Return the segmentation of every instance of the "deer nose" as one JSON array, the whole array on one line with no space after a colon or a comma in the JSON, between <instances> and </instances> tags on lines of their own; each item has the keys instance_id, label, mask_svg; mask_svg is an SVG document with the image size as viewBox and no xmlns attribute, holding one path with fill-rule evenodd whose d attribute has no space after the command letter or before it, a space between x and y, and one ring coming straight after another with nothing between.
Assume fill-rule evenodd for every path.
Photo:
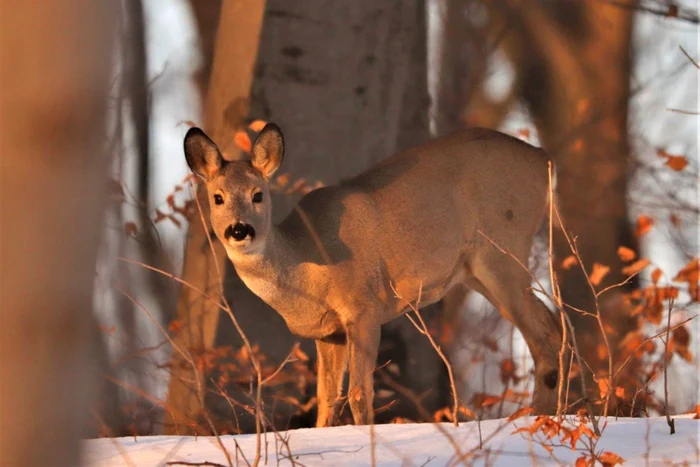
<instances>
[{"instance_id":1,"label":"deer nose","mask_svg":"<svg viewBox=\"0 0 700 467\"><path fill-rule=\"evenodd\" d=\"M239 222L234 225L230 225L224 233L226 239L233 237L234 240L239 241L243 241L249 234L253 239L255 232L252 226Z\"/></svg>"}]
</instances>

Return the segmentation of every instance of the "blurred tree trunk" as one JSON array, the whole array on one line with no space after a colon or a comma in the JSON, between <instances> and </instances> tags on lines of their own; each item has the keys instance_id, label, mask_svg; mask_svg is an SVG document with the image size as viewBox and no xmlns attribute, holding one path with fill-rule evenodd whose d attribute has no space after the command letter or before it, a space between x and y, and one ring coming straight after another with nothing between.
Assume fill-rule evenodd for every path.
<instances>
[{"instance_id":1,"label":"blurred tree trunk","mask_svg":"<svg viewBox=\"0 0 700 467\"><path fill-rule=\"evenodd\" d=\"M237 151L233 143L233 133L241 128L248 113L248 102L264 9L265 0L229 0L222 3L217 29L205 108L204 128L229 159L237 156ZM210 248L209 203L204 189L199 189L197 195L207 225L203 225L198 211L190 218L182 279L208 294L215 301L220 302L223 276L227 260L222 245L214 239L214 252ZM196 358L214 347L220 312L218 304L207 300L189 287L182 287L177 307L177 320L181 329L173 336L179 347L188 349ZM197 393L197 377L204 384L203 375L194 371L181 357L173 353L171 364L171 375L167 399L167 407L175 409L174 413L166 415L165 430L169 435L193 432L190 422L179 414L198 420L203 411L201 395Z\"/></svg>"},{"instance_id":2,"label":"blurred tree trunk","mask_svg":"<svg viewBox=\"0 0 700 467\"><path fill-rule=\"evenodd\" d=\"M111 2L85 1L47 2L41 6L2 0L0 4L0 39L12 51L3 50L0 95L3 134L0 140L0 183L3 221L0 252L2 258L0 348L0 405L1 465L79 465L79 440L96 385L90 373L92 294L107 164L105 126L116 4Z\"/></svg>"},{"instance_id":3,"label":"blurred tree trunk","mask_svg":"<svg viewBox=\"0 0 700 467\"><path fill-rule=\"evenodd\" d=\"M195 80L200 90L201 95L205 96L209 85L214 54L215 43L221 12L222 0L191 0L190 4L194 18L196 23L202 57L202 63L195 76Z\"/></svg>"},{"instance_id":4,"label":"blurred tree trunk","mask_svg":"<svg viewBox=\"0 0 700 467\"><path fill-rule=\"evenodd\" d=\"M517 93L525 100L534 119L543 145L555 157L560 208L565 228L574 236L587 272L591 272L595 262L611 268L597 289L621 282L627 277L620 271L624 265L617 254L618 246L624 246L636 250L637 244L630 226L626 201L628 165L630 150L628 139L628 105L630 94L631 48L633 9L602 2L567 2L541 1L523 3L515 9L505 2L490 5L493 17L512 26L505 41L505 50L517 69ZM593 296L579 266L564 268L561 261L573 253L562 235L555 238L558 277L564 302L574 307L596 313ZM614 358L619 354L619 344L629 332L638 327L623 300L623 291L636 285L632 280L626 287L613 290L601 297L600 310ZM607 352L595 318L571 311L570 316L574 324L582 356L593 369L597 379L608 377ZM634 396L634 365L629 365L622 376L628 397ZM598 385L592 382L590 398L599 399ZM634 8L636 1L620 2ZM631 408L620 406L627 415Z\"/></svg>"}]
</instances>

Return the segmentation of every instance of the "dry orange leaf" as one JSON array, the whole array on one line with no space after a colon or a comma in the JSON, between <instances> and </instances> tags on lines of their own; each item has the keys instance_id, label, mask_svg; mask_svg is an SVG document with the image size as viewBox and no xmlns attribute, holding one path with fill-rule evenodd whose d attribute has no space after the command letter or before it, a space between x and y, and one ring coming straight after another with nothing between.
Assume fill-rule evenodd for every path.
<instances>
[{"instance_id":1,"label":"dry orange leaf","mask_svg":"<svg viewBox=\"0 0 700 467\"><path fill-rule=\"evenodd\" d=\"M648 216L640 215L637 220L637 223L635 231L635 235L639 238L649 232L654 224L654 219Z\"/></svg>"},{"instance_id":2,"label":"dry orange leaf","mask_svg":"<svg viewBox=\"0 0 700 467\"><path fill-rule=\"evenodd\" d=\"M654 284L656 285L660 279L663 273L662 272L660 268L656 268L652 273L651 277Z\"/></svg>"},{"instance_id":3,"label":"dry orange leaf","mask_svg":"<svg viewBox=\"0 0 700 467\"><path fill-rule=\"evenodd\" d=\"M470 405L477 407L487 407L498 403L503 399L499 396L482 393L475 393L470 402Z\"/></svg>"},{"instance_id":4,"label":"dry orange leaf","mask_svg":"<svg viewBox=\"0 0 700 467\"><path fill-rule=\"evenodd\" d=\"M597 263L593 263L593 269L590 275L590 280L593 285L599 285L610 270L610 267Z\"/></svg>"},{"instance_id":5,"label":"dry orange leaf","mask_svg":"<svg viewBox=\"0 0 700 467\"><path fill-rule=\"evenodd\" d=\"M676 171L681 171L687 167L688 163L687 159L683 156L668 156L667 160L665 165Z\"/></svg>"},{"instance_id":6,"label":"dry orange leaf","mask_svg":"<svg viewBox=\"0 0 700 467\"><path fill-rule=\"evenodd\" d=\"M251 152L252 148L252 144L250 138L247 133L243 132L244 131L240 131L235 133L234 141L237 147L246 152Z\"/></svg>"},{"instance_id":7,"label":"dry orange leaf","mask_svg":"<svg viewBox=\"0 0 700 467\"><path fill-rule=\"evenodd\" d=\"M674 277L673 281L677 282L694 283L698 282L700 279L700 257L692 260L678 272L678 274Z\"/></svg>"},{"instance_id":8,"label":"dry orange leaf","mask_svg":"<svg viewBox=\"0 0 700 467\"><path fill-rule=\"evenodd\" d=\"M606 451L601 454L598 459L604 467L613 467L616 465L624 463L624 459L618 455L610 451Z\"/></svg>"},{"instance_id":9,"label":"dry orange leaf","mask_svg":"<svg viewBox=\"0 0 700 467\"><path fill-rule=\"evenodd\" d=\"M697 406L696 404L694 411L695 415L694 415L693 419L700 419L700 404L698 404Z\"/></svg>"},{"instance_id":10,"label":"dry orange leaf","mask_svg":"<svg viewBox=\"0 0 700 467\"><path fill-rule=\"evenodd\" d=\"M666 158L666 162L665 165L672 169L676 171L682 171L687 167L688 163L686 157L682 156L668 154L664 149L658 149L657 152L658 156Z\"/></svg>"},{"instance_id":11,"label":"dry orange leaf","mask_svg":"<svg viewBox=\"0 0 700 467\"><path fill-rule=\"evenodd\" d=\"M578 458L575 463L575 467L592 467L595 463L591 460L585 455Z\"/></svg>"},{"instance_id":12,"label":"dry orange leaf","mask_svg":"<svg viewBox=\"0 0 700 467\"><path fill-rule=\"evenodd\" d=\"M168 330L172 333L176 332L182 328L183 324L184 323L180 320L174 320L168 325Z\"/></svg>"},{"instance_id":13,"label":"dry orange leaf","mask_svg":"<svg viewBox=\"0 0 700 467\"><path fill-rule=\"evenodd\" d=\"M494 405L498 403L502 400L502 398L498 396L487 396L482 400L481 405L481 407L486 407Z\"/></svg>"},{"instance_id":14,"label":"dry orange leaf","mask_svg":"<svg viewBox=\"0 0 700 467\"><path fill-rule=\"evenodd\" d=\"M638 273L647 267L651 263L647 258L642 258L630 265L622 269L623 274L629 275L633 275Z\"/></svg>"},{"instance_id":15,"label":"dry orange leaf","mask_svg":"<svg viewBox=\"0 0 700 467\"><path fill-rule=\"evenodd\" d=\"M526 128L522 128L524 129L520 129L518 133L521 138L526 140L530 138L530 130Z\"/></svg>"},{"instance_id":16,"label":"dry orange leaf","mask_svg":"<svg viewBox=\"0 0 700 467\"><path fill-rule=\"evenodd\" d=\"M254 131L259 133L267 124L268 123L263 120L254 120L254 121L250 123L249 128Z\"/></svg>"},{"instance_id":17,"label":"dry orange leaf","mask_svg":"<svg viewBox=\"0 0 700 467\"><path fill-rule=\"evenodd\" d=\"M616 397L623 399L624 399L625 395L625 391L624 387L622 387L618 386L617 388L616 386L615 393Z\"/></svg>"},{"instance_id":18,"label":"dry orange leaf","mask_svg":"<svg viewBox=\"0 0 700 467\"><path fill-rule=\"evenodd\" d=\"M522 417L527 416L533 413L534 409L530 407L524 407L517 410L512 414L508 417L508 421L511 422Z\"/></svg>"},{"instance_id":19,"label":"dry orange leaf","mask_svg":"<svg viewBox=\"0 0 700 467\"><path fill-rule=\"evenodd\" d=\"M526 399L530 397L530 393L526 391L515 391L511 389L507 389L503 395L503 399L510 402L519 403Z\"/></svg>"},{"instance_id":20,"label":"dry orange leaf","mask_svg":"<svg viewBox=\"0 0 700 467\"><path fill-rule=\"evenodd\" d=\"M293 353L295 357L302 361L306 362L310 360L307 354L298 346L296 346Z\"/></svg>"},{"instance_id":21,"label":"dry orange leaf","mask_svg":"<svg viewBox=\"0 0 700 467\"><path fill-rule=\"evenodd\" d=\"M627 247L621 246L618 249L617 253L621 260L627 262L634 260L636 258L636 254L635 251Z\"/></svg>"},{"instance_id":22,"label":"dry orange leaf","mask_svg":"<svg viewBox=\"0 0 700 467\"><path fill-rule=\"evenodd\" d=\"M574 266L578 264L578 260L577 259L574 255L570 255L562 261L562 268L566 270L567 270Z\"/></svg>"}]
</instances>

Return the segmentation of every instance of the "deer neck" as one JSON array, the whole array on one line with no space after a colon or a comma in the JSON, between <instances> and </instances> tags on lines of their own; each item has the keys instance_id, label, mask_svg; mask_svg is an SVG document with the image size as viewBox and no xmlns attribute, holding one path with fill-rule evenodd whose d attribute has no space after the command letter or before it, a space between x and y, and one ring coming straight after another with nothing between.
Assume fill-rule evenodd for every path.
<instances>
[{"instance_id":1,"label":"deer neck","mask_svg":"<svg viewBox=\"0 0 700 467\"><path fill-rule=\"evenodd\" d=\"M228 254L238 274L247 286L257 295L267 302L275 296L292 280L292 276L300 262L296 255L296 251L290 239L276 226L272 226L264 244L257 250L240 254L234 253Z\"/></svg>"}]
</instances>

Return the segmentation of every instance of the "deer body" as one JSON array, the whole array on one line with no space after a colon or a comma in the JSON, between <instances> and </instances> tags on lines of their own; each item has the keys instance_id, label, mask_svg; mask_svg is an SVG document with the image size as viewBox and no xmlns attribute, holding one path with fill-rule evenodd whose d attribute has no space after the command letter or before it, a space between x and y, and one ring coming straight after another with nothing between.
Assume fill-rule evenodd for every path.
<instances>
[{"instance_id":1,"label":"deer body","mask_svg":"<svg viewBox=\"0 0 700 467\"><path fill-rule=\"evenodd\" d=\"M269 124L261 133L253 148L253 161L225 162L219 159L207 174L205 150L219 152L206 137L195 132L188 151L189 132L184 144L191 169L205 178L211 197L224 190L233 201L220 212L212 204L212 225L244 283L283 317L293 334L316 340L319 363L318 392L319 406L318 425L335 424L344 373L349 368L349 400L355 423L369 423L372 418L372 371L376 363L381 325L410 310L409 302L421 307L438 301L455 286L465 285L483 294L521 330L536 362L534 407L541 412L551 412L556 406L555 393L559 331L547 309L529 293L530 277L504 250L527 264L534 234L542 221L547 201L547 158L544 152L514 138L491 130L477 129L458 132L395 155L345 183L311 191L279 226L269 225L269 201L260 214L249 215L247 196L258 188L267 197L266 181L283 160L283 140L278 128Z\"/></svg>"}]
</instances>

